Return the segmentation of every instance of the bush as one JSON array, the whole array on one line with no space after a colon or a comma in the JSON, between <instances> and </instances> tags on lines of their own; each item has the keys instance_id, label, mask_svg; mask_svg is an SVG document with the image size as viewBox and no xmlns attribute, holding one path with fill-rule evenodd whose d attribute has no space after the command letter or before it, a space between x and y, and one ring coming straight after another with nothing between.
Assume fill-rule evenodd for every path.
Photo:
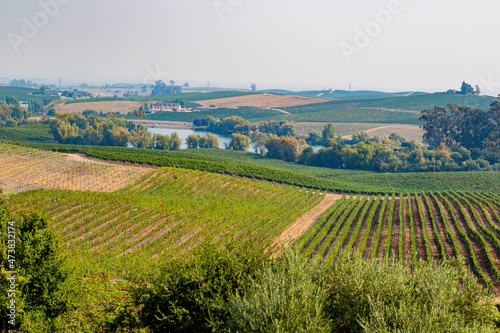
<instances>
[{"instance_id":1,"label":"bush","mask_svg":"<svg viewBox=\"0 0 500 333\"><path fill-rule=\"evenodd\" d=\"M323 310L327 294L318 272L318 266L316 262L309 262L301 258L298 252L290 251L282 257L263 269L262 274L257 280L253 280L249 292L245 295L237 295L228 305L232 316L232 327L238 332L330 332L330 327Z\"/></svg>"},{"instance_id":2,"label":"bush","mask_svg":"<svg viewBox=\"0 0 500 333\"><path fill-rule=\"evenodd\" d=\"M236 251L237 244L228 244L224 250L219 250L208 241L203 245L195 249L193 257L172 260L163 267L159 276L153 278L152 283L142 283L137 287L130 290L131 301L127 304L121 305L117 318L107 326L110 331L115 331L121 328L147 328L155 332L221 332L227 330L229 318L229 311L225 304L236 293L245 291L251 280L267 260L270 254L254 251L251 245L245 245Z\"/></svg>"},{"instance_id":3,"label":"bush","mask_svg":"<svg viewBox=\"0 0 500 333\"><path fill-rule=\"evenodd\" d=\"M359 255L346 250L337 251L332 262L325 266L325 275L328 285L328 294L326 310L332 321L332 326L335 332L465 332L473 331L495 332L493 321L498 314L493 305L493 300L477 282L474 276L466 269L463 258L452 261L444 261L438 266L420 260L412 271L410 263L385 261L379 262L374 260L366 261Z\"/></svg>"}]
</instances>

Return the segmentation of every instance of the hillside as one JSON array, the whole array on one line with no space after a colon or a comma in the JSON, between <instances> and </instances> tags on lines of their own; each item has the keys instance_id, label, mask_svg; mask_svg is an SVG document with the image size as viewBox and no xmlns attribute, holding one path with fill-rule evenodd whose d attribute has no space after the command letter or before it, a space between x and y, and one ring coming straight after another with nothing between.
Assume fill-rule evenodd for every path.
<instances>
[{"instance_id":1,"label":"hillside","mask_svg":"<svg viewBox=\"0 0 500 333\"><path fill-rule=\"evenodd\" d=\"M155 270L155 263L188 253L205 239L222 245L227 239L236 239L240 242L255 241L263 247L270 245L275 237L299 216L316 205L323 196L318 192L291 187L190 170L174 168L164 168L156 170L124 189L112 193L53 190L43 190L29 191L9 196L9 206L13 209L39 209L54 220L53 228L61 236L71 255L83 259L94 269L102 269L113 275L129 274L140 269ZM114 179L105 179L106 184L112 183Z\"/></svg>"},{"instance_id":2,"label":"hillside","mask_svg":"<svg viewBox=\"0 0 500 333\"><path fill-rule=\"evenodd\" d=\"M33 88L29 88L15 87L0 85L0 101L5 101L5 96L11 96L15 97L20 101L26 101L33 100L42 101L47 100L51 101L60 98L57 96L37 96L39 95L33 96L32 93L36 90Z\"/></svg>"},{"instance_id":3,"label":"hillside","mask_svg":"<svg viewBox=\"0 0 500 333\"><path fill-rule=\"evenodd\" d=\"M484 286L493 289L497 294L500 290L500 197L492 195L453 192L444 194L422 194L378 197L372 196L345 197L332 206L323 216L295 245L308 257L319 257L328 261L331 253L336 246L351 248L359 252L364 258L391 259L407 260L415 265L418 260L438 262L444 259L451 259L460 256L465 257L467 266L473 271Z\"/></svg>"}]
</instances>

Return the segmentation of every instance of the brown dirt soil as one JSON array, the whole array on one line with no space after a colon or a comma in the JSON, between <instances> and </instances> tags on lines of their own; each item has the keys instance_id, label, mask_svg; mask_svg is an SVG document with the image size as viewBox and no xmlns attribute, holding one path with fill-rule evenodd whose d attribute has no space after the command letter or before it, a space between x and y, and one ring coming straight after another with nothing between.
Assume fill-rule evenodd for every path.
<instances>
[{"instance_id":1,"label":"brown dirt soil","mask_svg":"<svg viewBox=\"0 0 500 333\"><path fill-rule=\"evenodd\" d=\"M418 195L417 199L419 201L422 208L423 216L423 224L425 224L425 228L429 242L430 249L431 251L431 255L434 261L442 260L438 241L437 240L433 231L433 227L432 222L430 218L429 213L422 197Z\"/></svg>"},{"instance_id":2,"label":"brown dirt soil","mask_svg":"<svg viewBox=\"0 0 500 333\"><path fill-rule=\"evenodd\" d=\"M25 148L18 151L11 151L5 150L0 152L0 158L2 165L0 172L0 187L8 193L18 192L33 189L54 189L85 190L105 192L112 192L127 186L131 185L156 168L154 167L107 161L87 157L83 155L54 153Z\"/></svg>"},{"instance_id":3,"label":"brown dirt soil","mask_svg":"<svg viewBox=\"0 0 500 333\"><path fill-rule=\"evenodd\" d=\"M398 259L399 255L399 247L400 229L400 225L401 221L399 219L399 215L400 197L395 197L394 199L395 201L393 213L393 222L390 249L389 253L389 257L392 259Z\"/></svg>"},{"instance_id":4,"label":"brown dirt soil","mask_svg":"<svg viewBox=\"0 0 500 333\"><path fill-rule=\"evenodd\" d=\"M301 96L289 95L259 94L254 94L250 95L217 99L196 101L194 102L207 107L212 105L223 108L235 108L241 106L266 107L275 108L296 106L317 103L322 103L326 100Z\"/></svg>"},{"instance_id":5,"label":"brown dirt soil","mask_svg":"<svg viewBox=\"0 0 500 333\"><path fill-rule=\"evenodd\" d=\"M424 132L418 125L413 125L396 124L392 125L387 125L371 128L364 131L372 136L378 135L378 136L382 137L385 135L389 135L393 133L397 133L409 140L415 139L418 143L422 141ZM348 140L352 140L352 134L344 136L344 139Z\"/></svg>"},{"instance_id":6,"label":"brown dirt soil","mask_svg":"<svg viewBox=\"0 0 500 333\"><path fill-rule=\"evenodd\" d=\"M101 111L105 113L114 112L118 112L122 114L127 114L128 112L132 112L139 109L145 102L129 101L105 101L103 102L87 102L64 104L59 104L55 106L56 111L62 112L77 113L81 113L87 110L93 110L97 112ZM149 103L153 103L153 101L148 101Z\"/></svg>"},{"instance_id":7,"label":"brown dirt soil","mask_svg":"<svg viewBox=\"0 0 500 333\"><path fill-rule=\"evenodd\" d=\"M444 225L445 221L444 222L438 209L437 203L429 196L428 196L430 207L432 213L435 219L438 231L443 244L447 259L455 258L455 251L452 244L447 235Z\"/></svg>"},{"instance_id":8,"label":"brown dirt soil","mask_svg":"<svg viewBox=\"0 0 500 333\"><path fill-rule=\"evenodd\" d=\"M383 259L385 255L385 244L387 240L387 237L389 237L392 235L388 235L388 214L390 207L390 201L388 201L388 202L383 213L382 211L383 217L380 236L378 245L376 251L376 258L379 259Z\"/></svg>"},{"instance_id":9,"label":"brown dirt soil","mask_svg":"<svg viewBox=\"0 0 500 333\"><path fill-rule=\"evenodd\" d=\"M492 281L496 281L490 265L489 261L482 245L472 234L466 225L465 220L466 216L464 216L456 204L452 201L450 197L446 197L451 204L452 209L458 221L460 228L466 233L467 237L471 240L473 250L476 256L477 260L479 264L482 268L484 272L488 277ZM461 239L460 235L456 231L456 239ZM470 268L474 265L469 264ZM448 220L452 222L452 219Z\"/></svg>"},{"instance_id":10,"label":"brown dirt soil","mask_svg":"<svg viewBox=\"0 0 500 333\"><path fill-rule=\"evenodd\" d=\"M327 193L324 199L318 204L313 208L305 213L301 216L295 221L287 227L278 235L274 241L273 246L286 246L300 238L300 236L314 224L318 221L320 217L324 214L329 207L342 198L342 195L340 194Z\"/></svg>"},{"instance_id":11,"label":"brown dirt soil","mask_svg":"<svg viewBox=\"0 0 500 333\"><path fill-rule=\"evenodd\" d=\"M415 233L416 247L418 252L417 255L418 259L427 260L427 251L424 238L422 225L423 223L418 209L418 205L415 197L413 195L411 198L412 211L413 213L414 227Z\"/></svg>"}]
</instances>

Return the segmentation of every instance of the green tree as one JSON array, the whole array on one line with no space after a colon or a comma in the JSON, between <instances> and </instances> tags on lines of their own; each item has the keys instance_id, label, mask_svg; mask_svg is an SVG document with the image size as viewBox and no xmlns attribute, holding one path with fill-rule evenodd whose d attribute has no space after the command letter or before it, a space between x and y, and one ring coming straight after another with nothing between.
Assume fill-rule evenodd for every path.
<instances>
[{"instance_id":1,"label":"green tree","mask_svg":"<svg viewBox=\"0 0 500 333\"><path fill-rule=\"evenodd\" d=\"M248 151L248 149L250 145L250 140L246 135L235 133L233 133L231 142L229 144L228 148L234 150L244 151Z\"/></svg>"},{"instance_id":2,"label":"green tree","mask_svg":"<svg viewBox=\"0 0 500 333\"><path fill-rule=\"evenodd\" d=\"M335 129L334 124L330 123L326 124L322 132L322 140L326 142L327 140L335 137Z\"/></svg>"},{"instance_id":3,"label":"green tree","mask_svg":"<svg viewBox=\"0 0 500 333\"><path fill-rule=\"evenodd\" d=\"M48 91L52 90L51 89L48 85L41 85L39 89L42 95L45 95L47 92Z\"/></svg>"},{"instance_id":4,"label":"green tree","mask_svg":"<svg viewBox=\"0 0 500 333\"><path fill-rule=\"evenodd\" d=\"M171 150L171 139L169 135L156 134L154 139L156 143L155 145L155 149L162 150Z\"/></svg>"},{"instance_id":5,"label":"green tree","mask_svg":"<svg viewBox=\"0 0 500 333\"><path fill-rule=\"evenodd\" d=\"M475 93L474 88L469 84L468 84L464 81L463 80L461 87L461 94L464 95L471 95Z\"/></svg>"},{"instance_id":6,"label":"green tree","mask_svg":"<svg viewBox=\"0 0 500 333\"><path fill-rule=\"evenodd\" d=\"M182 141L178 135L178 133L177 132L173 132L171 135L171 150L180 150L182 143Z\"/></svg>"},{"instance_id":7,"label":"green tree","mask_svg":"<svg viewBox=\"0 0 500 333\"><path fill-rule=\"evenodd\" d=\"M13 96L6 96L5 98L5 102L9 105L19 105L19 102L17 98Z\"/></svg>"},{"instance_id":8,"label":"green tree","mask_svg":"<svg viewBox=\"0 0 500 333\"><path fill-rule=\"evenodd\" d=\"M309 135L307 139L306 138L306 142L312 145L317 145L321 143L323 139L322 137L322 133L318 132L320 131L313 130Z\"/></svg>"},{"instance_id":9,"label":"green tree","mask_svg":"<svg viewBox=\"0 0 500 333\"><path fill-rule=\"evenodd\" d=\"M189 149L192 149L199 148L200 137L199 135L191 134L187 136L186 143Z\"/></svg>"},{"instance_id":10,"label":"green tree","mask_svg":"<svg viewBox=\"0 0 500 333\"><path fill-rule=\"evenodd\" d=\"M219 146L219 142L217 136L210 133L207 133L208 142L207 143L208 147L206 148L218 148Z\"/></svg>"},{"instance_id":11,"label":"green tree","mask_svg":"<svg viewBox=\"0 0 500 333\"><path fill-rule=\"evenodd\" d=\"M251 138L251 143L253 144L255 151L255 153L262 155L264 155L266 151L266 147L265 146L268 139L267 135L263 133L255 132L257 133L252 133Z\"/></svg>"},{"instance_id":12,"label":"green tree","mask_svg":"<svg viewBox=\"0 0 500 333\"><path fill-rule=\"evenodd\" d=\"M0 280L1 285L7 286L7 279L12 276L6 272L16 270L16 323L14 327L7 323L6 309L5 305L10 299L3 288L0 297L2 320L0 324L1 329L16 329L28 332L43 332L56 331L55 324L58 317L68 311L71 305L64 286L69 277L69 272L65 267L58 237L48 227L49 222L42 214L35 212L28 213L22 212L19 219L10 215L4 205L0 203L0 263L1 267ZM12 239L8 231L15 230L15 268L11 269L11 263L8 256Z\"/></svg>"}]
</instances>

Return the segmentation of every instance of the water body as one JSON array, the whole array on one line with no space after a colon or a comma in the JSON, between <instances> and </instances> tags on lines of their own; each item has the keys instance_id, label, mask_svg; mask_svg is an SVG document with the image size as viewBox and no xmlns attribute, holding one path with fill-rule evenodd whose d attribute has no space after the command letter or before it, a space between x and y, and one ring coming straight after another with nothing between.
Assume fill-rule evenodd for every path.
<instances>
[{"instance_id":1,"label":"water body","mask_svg":"<svg viewBox=\"0 0 500 333\"><path fill-rule=\"evenodd\" d=\"M172 133L177 132L177 133L182 141L181 149L187 149L187 145L186 142L188 135L194 134L206 136L209 132L201 130L173 128L148 127L148 131L152 133L157 134L167 135L167 133L170 137ZM229 145L231 140L231 136L223 135L215 133L210 133L218 137L219 144L219 148L225 149L225 144ZM323 147L321 146L311 146L316 152ZM251 144L250 151L254 152L254 146Z\"/></svg>"},{"instance_id":2,"label":"water body","mask_svg":"<svg viewBox=\"0 0 500 333\"><path fill-rule=\"evenodd\" d=\"M172 133L177 132L177 133L182 141L181 149L188 149L186 142L188 136L193 134L207 136L208 132L207 131L190 129L167 128L153 127L148 127L148 131L152 133L157 134L167 135L167 133L170 137ZM229 144L231 140L231 136L222 135L214 133L210 133L218 137L219 144L219 148L225 149L225 144Z\"/></svg>"}]
</instances>

